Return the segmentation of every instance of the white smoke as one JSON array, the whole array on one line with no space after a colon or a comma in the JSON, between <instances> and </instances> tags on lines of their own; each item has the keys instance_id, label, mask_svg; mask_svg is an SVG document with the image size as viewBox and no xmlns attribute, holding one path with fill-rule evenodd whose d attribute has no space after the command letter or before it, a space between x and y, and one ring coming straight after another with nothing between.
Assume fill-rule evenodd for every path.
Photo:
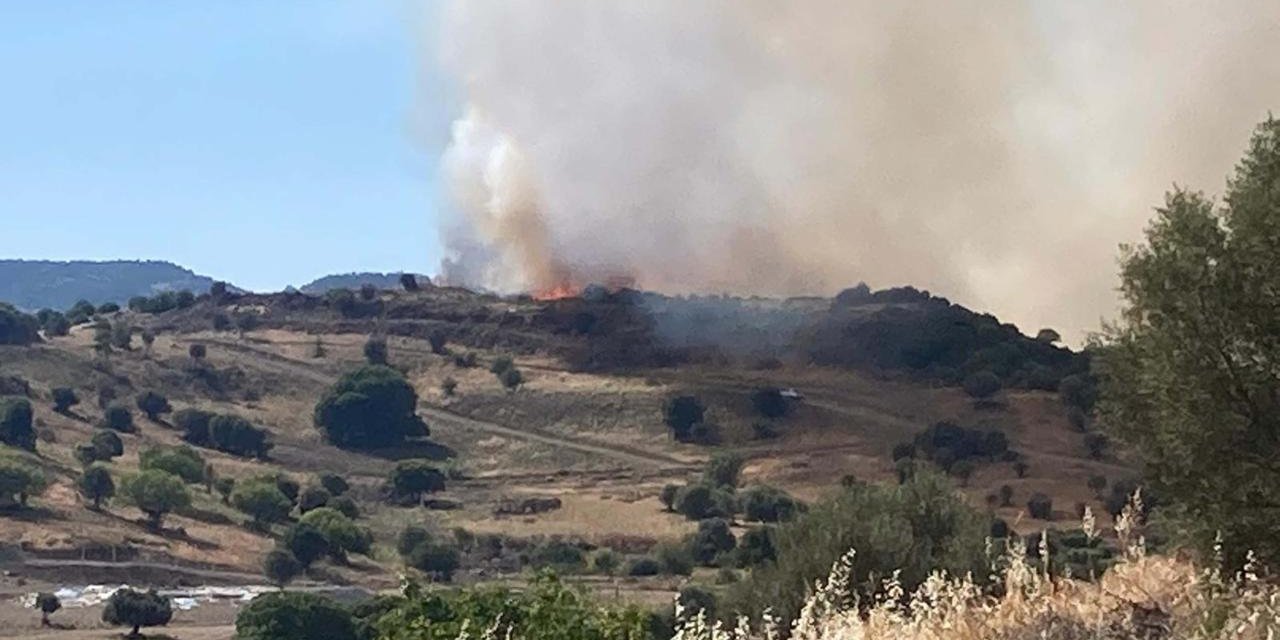
<instances>
[{"instance_id":1,"label":"white smoke","mask_svg":"<svg viewBox=\"0 0 1280 640\"><path fill-rule=\"evenodd\" d=\"M1240 0L1231 3L994 1L768 0L451 0L443 11L441 62L464 89L469 111L457 124L445 161L461 218L450 223L446 279L503 290L533 290L626 276L654 290L779 294L830 293L863 280L874 286L914 284L1019 323L1027 331L1051 325L1074 337L1113 311L1116 245L1133 239L1173 181L1217 192L1253 125L1280 104L1280 1Z\"/></svg>"}]
</instances>

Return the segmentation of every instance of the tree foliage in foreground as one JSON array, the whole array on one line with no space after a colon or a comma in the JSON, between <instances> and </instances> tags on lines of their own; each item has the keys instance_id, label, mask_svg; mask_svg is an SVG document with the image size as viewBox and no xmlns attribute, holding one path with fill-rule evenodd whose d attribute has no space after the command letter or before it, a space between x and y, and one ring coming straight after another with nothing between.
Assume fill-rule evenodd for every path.
<instances>
[{"instance_id":1,"label":"tree foliage in foreground","mask_svg":"<svg viewBox=\"0 0 1280 640\"><path fill-rule=\"evenodd\" d=\"M768 608L787 619L795 615L814 581L826 577L835 561L851 549L857 551L852 563L851 586L864 598L876 592L883 580L899 569L902 586L910 592L934 570L944 570L956 577L970 572L980 577L988 573L985 547L990 519L966 504L946 478L938 472L922 467L902 485L855 484L844 488L837 496L815 504L792 521L775 527L771 541L777 559L753 570L750 579L735 587L732 600L739 610L757 615Z\"/></svg>"},{"instance_id":2,"label":"tree foliage in foreground","mask_svg":"<svg viewBox=\"0 0 1280 640\"><path fill-rule=\"evenodd\" d=\"M1101 388L1099 423L1142 457L1147 481L1171 506L1183 532L1207 551L1216 532L1221 532L1227 557L1238 564L1251 549L1263 565L1280 565L1280 477L1280 401L1280 223L1280 120L1271 117L1256 129L1248 150L1228 182L1226 195L1219 205L1201 193L1178 189L1169 194L1146 230L1144 244L1122 250L1121 289L1125 305L1120 321L1106 330L1096 361Z\"/></svg>"}]
</instances>

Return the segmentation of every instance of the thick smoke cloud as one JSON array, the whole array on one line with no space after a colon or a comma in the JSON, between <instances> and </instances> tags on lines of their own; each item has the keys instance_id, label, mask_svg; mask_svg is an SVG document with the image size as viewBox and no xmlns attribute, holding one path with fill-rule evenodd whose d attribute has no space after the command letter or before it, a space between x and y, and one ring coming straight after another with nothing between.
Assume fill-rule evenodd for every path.
<instances>
[{"instance_id":1,"label":"thick smoke cloud","mask_svg":"<svg viewBox=\"0 0 1280 640\"><path fill-rule=\"evenodd\" d=\"M911 283L1034 329L1050 325L1075 338L1114 312L1116 246L1138 239L1143 224L1173 182L1219 192L1253 125L1280 104L1280 4L1274 0L1086 2L811 0L671 0L600 2L593 0L453 0L442 11L440 62L462 87L469 109L455 124L445 162L457 215L448 222L447 280L507 291L536 290L626 276L642 287L666 291L786 295L833 292L862 280L876 287Z\"/></svg>"}]
</instances>

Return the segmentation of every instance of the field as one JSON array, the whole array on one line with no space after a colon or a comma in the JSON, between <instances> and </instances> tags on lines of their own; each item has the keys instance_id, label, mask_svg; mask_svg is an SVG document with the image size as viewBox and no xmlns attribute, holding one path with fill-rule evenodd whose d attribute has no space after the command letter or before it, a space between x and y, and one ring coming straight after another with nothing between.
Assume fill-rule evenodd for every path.
<instances>
[{"instance_id":1,"label":"field","mask_svg":"<svg viewBox=\"0 0 1280 640\"><path fill-rule=\"evenodd\" d=\"M349 566L325 566L300 583L330 582L382 590L394 588L401 570L394 539L410 523L447 535L456 528L534 542L557 536L636 554L691 532L697 524L664 510L658 497L663 485L694 480L714 448L672 441L662 418L662 403L675 394L697 395L724 436L724 447L747 457L743 484L769 483L806 500L817 500L849 475L864 481L893 482L892 448L940 419L1002 431L1028 466L1022 478L1004 461L978 465L962 488L973 503L1030 532L1045 526L1020 514L1029 495L1041 491L1055 500L1054 526L1078 523L1074 505L1089 502L1102 514L1088 477L1125 478L1131 474L1122 460L1089 458L1080 433L1070 427L1056 393L1012 390L979 407L959 389L895 377L787 362L764 368L723 361L591 371L574 365L555 348L559 336L518 329L494 335L463 331L444 356L433 353L427 331L448 320L405 318L354 322L306 308L273 309L245 304L225 307L228 314L260 313L262 326L241 333L209 329L210 308L152 317L122 312L113 319L156 332L154 344L104 356L94 352L91 327L76 327L70 335L28 347L0 346L0 375L17 375L30 382L40 438L38 455L52 482L27 510L0 517L7 601L43 585L127 582L134 584L260 584L261 557L275 544L271 537L245 526L245 516L201 488L191 509L168 519L162 534L147 529L139 511L115 502L99 513L85 508L72 483L79 471L73 448L91 437L102 414L96 399L105 388L128 400L144 389L163 393L176 408L197 407L242 415L270 431L276 446L265 463L203 450L219 476L242 478L279 470L306 483L322 472L340 473L349 479L376 544L368 557L355 557ZM362 346L373 331L387 335L390 360L415 385L432 440L452 452L454 476L439 498L457 503L449 510L396 507L380 499L384 478L398 459L438 454L440 449L350 452L326 444L312 423L312 408L327 386L363 362ZM95 609L65 610L55 618L84 631L54 631L37 636L38 615L8 602L0 608L1 634L56 638L105 637L92 628ZM778 438L753 440L752 425L760 420L748 397L753 390L766 386L795 388L805 395L788 416L774 421ZM235 607L220 603L177 614L170 635L191 640L229 637ZM603 593L655 604L668 601L681 579L582 577L583 582ZM136 469L138 452L152 445L181 443L176 427L137 415L138 433L123 435L126 455L112 463L120 473ZM520 582L520 568L497 563L465 567L457 582ZM556 497L561 507L537 514L501 515L494 512L503 504L528 497ZM516 391L506 390L488 369L488 362L511 354L526 380ZM51 410L50 388L72 386L83 401L66 415ZM433 304L477 304L449 290L408 300L429 311ZM193 376L189 347L195 343L207 347L204 366L217 375ZM1006 483L1015 491L1011 507L996 507L988 500ZM475 353L477 367L459 367L453 355ZM441 391L446 377L458 383L452 397Z\"/></svg>"}]
</instances>

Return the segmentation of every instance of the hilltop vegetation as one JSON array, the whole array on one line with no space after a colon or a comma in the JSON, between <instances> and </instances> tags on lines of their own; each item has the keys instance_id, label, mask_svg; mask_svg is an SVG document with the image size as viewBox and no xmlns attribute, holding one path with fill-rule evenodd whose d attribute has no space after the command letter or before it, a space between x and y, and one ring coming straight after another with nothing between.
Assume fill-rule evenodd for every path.
<instances>
[{"instance_id":1,"label":"hilltop vegetation","mask_svg":"<svg viewBox=\"0 0 1280 640\"><path fill-rule=\"evenodd\" d=\"M44 308L67 309L79 300L87 300L96 305L110 302L122 305L135 296L150 296L162 291L207 291L214 280L171 263L160 261L74 261L0 260L0 300L31 311Z\"/></svg>"}]
</instances>

